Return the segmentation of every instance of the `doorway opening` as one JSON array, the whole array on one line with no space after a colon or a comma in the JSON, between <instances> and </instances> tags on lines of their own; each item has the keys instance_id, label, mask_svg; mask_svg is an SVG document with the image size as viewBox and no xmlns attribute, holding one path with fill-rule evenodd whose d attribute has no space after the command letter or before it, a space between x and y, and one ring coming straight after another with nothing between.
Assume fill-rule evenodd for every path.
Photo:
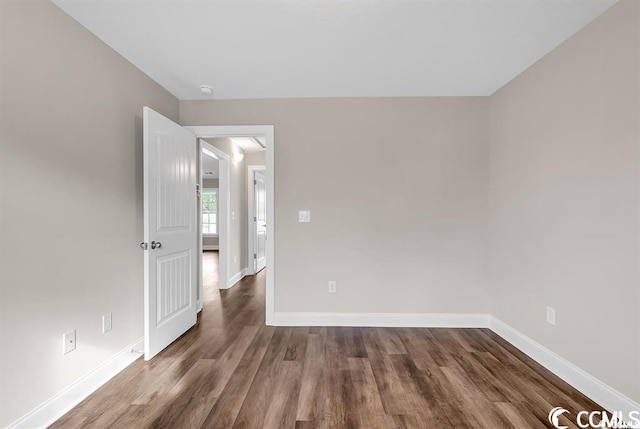
<instances>
[{"instance_id":1,"label":"doorway opening","mask_svg":"<svg viewBox=\"0 0 640 429\"><path fill-rule=\"evenodd\" d=\"M265 268L266 285L265 292L265 321L267 325L274 325L274 255L275 247L274 243L273 164L274 145L273 126L196 126L187 128L198 137L200 148L206 148L215 154L219 162L216 226L218 230L218 289L229 289L247 275L253 275ZM206 297L203 281L207 281L207 274L202 275L202 270L213 269L215 254L209 254L208 249L213 250L215 239L200 236L200 253L207 252L201 262L199 292L200 297ZM216 182L207 182L203 180L201 188L202 192L212 189ZM206 216L203 216L200 227L203 231L210 227L202 224ZM256 221L259 225L260 229L256 229ZM259 188L256 195L256 184ZM226 181L226 187L222 185Z\"/></svg>"},{"instance_id":2,"label":"doorway opening","mask_svg":"<svg viewBox=\"0 0 640 429\"><path fill-rule=\"evenodd\" d=\"M215 217L208 216L207 231L216 230L219 238L218 288L229 287L235 283L229 275L229 241L231 220L237 220L229 204L229 177L231 158L236 164L242 161L243 153L234 153L230 156L201 138L263 136L266 148L266 198L267 220L274 220L273 188L274 140L273 126L226 126L183 127L145 106L143 110L143 198L144 237L140 245L144 252L144 358L148 361L196 324L198 311L202 310L204 303L202 270L203 230L201 198L203 176L200 159L205 148L218 160L219 180L214 209L210 206L209 215L215 211ZM275 241L273 222L268 222L266 229L270 239L266 246L267 262L265 296L265 324L274 325L274 259Z\"/></svg>"},{"instance_id":3,"label":"doorway opening","mask_svg":"<svg viewBox=\"0 0 640 429\"><path fill-rule=\"evenodd\" d=\"M211 145L229 156L229 198L230 226L228 236L228 248L219 252L228 251L228 280L219 282L219 289L225 289L233 286L246 276L253 275L266 267L266 238L267 216L266 212L265 141L263 136L224 137L203 139L203 146ZM216 175L216 165L217 159L207 155L207 151L203 151L202 225L203 235L203 251L219 249L217 245L218 235L211 232L215 228L216 214L211 213L215 210L214 203L219 185L218 177L207 179ZM203 263L203 268L206 272L207 268ZM210 208L206 205L211 201ZM207 165L207 157L210 161Z\"/></svg>"},{"instance_id":4,"label":"doorway opening","mask_svg":"<svg viewBox=\"0 0 640 429\"><path fill-rule=\"evenodd\" d=\"M220 181L221 163L225 163L224 170L229 169L226 164L227 160L208 143L204 141L199 143L199 167L198 218L199 258L198 311L201 311L206 301L214 299L215 294L220 287L220 279L225 277L220 275L220 240L227 230L223 231L221 219L225 213L220 205L221 186ZM226 192L228 185L224 184L222 193Z\"/></svg>"}]
</instances>

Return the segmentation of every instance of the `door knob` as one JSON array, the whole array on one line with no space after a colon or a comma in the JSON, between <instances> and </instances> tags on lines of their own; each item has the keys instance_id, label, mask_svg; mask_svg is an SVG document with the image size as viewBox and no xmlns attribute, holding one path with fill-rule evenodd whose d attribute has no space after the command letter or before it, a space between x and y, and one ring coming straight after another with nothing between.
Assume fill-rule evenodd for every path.
<instances>
[{"instance_id":1,"label":"door knob","mask_svg":"<svg viewBox=\"0 0 640 429\"><path fill-rule=\"evenodd\" d=\"M161 248L162 246L161 242L152 241L151 244L151 249Z\"/></svg>"}]
</instances>

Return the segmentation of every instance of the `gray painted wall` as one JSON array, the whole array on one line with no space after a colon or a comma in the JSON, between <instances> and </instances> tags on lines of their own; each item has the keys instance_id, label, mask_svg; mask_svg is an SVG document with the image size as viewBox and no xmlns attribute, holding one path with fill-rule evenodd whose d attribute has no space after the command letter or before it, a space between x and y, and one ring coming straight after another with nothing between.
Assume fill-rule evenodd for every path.
<instances>
[{"instance_id":1,"label":"gray painted wall","mask_svg":"<svg viewBox=\"0 0 640 429\"><path fill-rule=\"evenodd\" d=\"M143 335L143 255L138 245L142 240L142 106L147 105L174 120L178 120L178 103L175 98L47 0L9 1L0 2L0 53L2 60L0 83L0 244L0 380L0 427L4 427L94 369ZM75 328L77 332L77 350L62 356L62 333ZM113 330L105 334L101 334L101 315L113 312Z\"/></svg>"},{"instance_id":2,"label":"gray painted wall","mask_svg":"<svg viewBox=\"0 0 640 429\"><path fill-rule=\"evenodd\" d=\"M621 1L577 34L494 95L491 99L490 201L490 282L493 300L492 314L636 401L640 402L640 302L639 248L640 143L640 42L640 2ZM547 305L556 308L556 327L545 323Z\"/></svg>"},{"instance_id":3,"label":"gray painted wall","mask_svg":"<svg viewBox=\"0 0 640 429\"><path fill-rule=\"evenodd\" d=\"M370 99L322 99L181 101L181 124L189 125L274 124L276 131L275 172L275 211L277 284L275 311L342 312L428 312L483 313L488 311L486 275L486 257L488 130L488 100L484 98L374 98ZM311 224L298 224L297 210L312 210ZM338 294L327 295L328 280L338 281ZM384 175L382 182L373 172Z\"/></svg>"}]
</instances>

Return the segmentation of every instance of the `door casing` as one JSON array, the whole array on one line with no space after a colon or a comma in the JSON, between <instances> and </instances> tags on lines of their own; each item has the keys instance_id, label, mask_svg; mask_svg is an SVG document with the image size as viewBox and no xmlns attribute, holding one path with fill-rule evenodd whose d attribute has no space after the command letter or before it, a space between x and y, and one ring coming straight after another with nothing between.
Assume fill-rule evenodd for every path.
<instances>
[{"instance_id":1,"label":"door casing","mask_svg":"<svg viewBox=\"0 0 640 429\"><path fill-rule=\"evenodd\" d=\"M233 126L188 126L184 127L194 133L198 139L207 138L224 138L254 136L264 136L266 143L266 157L265 162L266 168L265 172L267 197L266 201L267 215L267 236L266 253L267 263L265 299L265 320L267 325L274 326L275 308L275 282L276 278L275 267L275 224L276 220L275 216L274 193L275 186L274 175L274 158L275 148L274 125L231 125Z\"/></svg>"},{"instance_id":2,"label":"door casing","mask_svg":"<svg viewBox=\"0 0 640 429\"><path fill-rule=\"evenodd\" d=\"M255 235L253 218L255 214L255 202L254 175L255 171L261 171L266 172L266 165L249 165L247 168L247 195L248 199L247 204L247 224L249 230L247 236L247 248L248 274L255 274L254 264L253 260L256 246L255 242L256 238ZM268 228L269 219L267 225Z\"/></svg>"},{"instance_id":3,"label":"door casing","mask_svg":"<svg viewBox=\"0 0 640 429\"><path fill-rule=\"evenodd\" d=\"M213 153L218 159L219 163L218 213L219 260L218 267L219 289L226 289L230 287L228 280L229 266L229 255L230 219L229 220L230 204L230 183L229 170L230 156L204 140L198 138L198 154L202 158L202 150L206 149ZM203 253L202 214L201 200L198 201L198 250L199 254L198 263L198 312L202 309L204 304L203 299L204 292L203 279L203 270L202 257ZM198 170L200 188L201 192L203 188L203 181L201 164Z\"/></svg>"}]
</instances>

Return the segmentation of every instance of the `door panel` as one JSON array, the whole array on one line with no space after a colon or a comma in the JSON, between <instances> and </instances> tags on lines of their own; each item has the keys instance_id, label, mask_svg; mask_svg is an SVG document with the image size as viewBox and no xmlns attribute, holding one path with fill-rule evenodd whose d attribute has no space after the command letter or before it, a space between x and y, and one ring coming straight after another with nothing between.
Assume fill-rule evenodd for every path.
<instances>
[{"instance_id":1,"label":"door panel","mask_svg":"<svg viewBox=\"0 0 640 429\"><path fill-rule=\"evenodd\" d=\"M196 138L194 134L145 106L144 113L144 237L148 247L145 251L145 360L149 360L194 325L196 321L196 291L197 283L196 270L197 239L196 208Z\"/></svg>"},{"instance_id":2,"label":"door panel","mask_svg":"<svg viewBox=\"0 0 640 429\"><path fill-rule=\"evenodd\" d=\"M266 231L266 185L264 173L256 171L255 174L255 202L256 214L255 218L256 234L256 247L255 251L256 255L256 273L266 267L266 242L267 238Z\"/></svg>"},{"instance_id":3,"label":"door panel","mask_svg":"<svg viewBox=\"0 0 640 429\"><path fill-rule=\"evenodd\" d=\"M189 267L191 256L190 252L181 252L181 253L160 258L157 258L157 311L156 320L157 326L160 326L182 311L188 308L191 297L191 293L189 281Z\"/></svg>"}]
</instances>

